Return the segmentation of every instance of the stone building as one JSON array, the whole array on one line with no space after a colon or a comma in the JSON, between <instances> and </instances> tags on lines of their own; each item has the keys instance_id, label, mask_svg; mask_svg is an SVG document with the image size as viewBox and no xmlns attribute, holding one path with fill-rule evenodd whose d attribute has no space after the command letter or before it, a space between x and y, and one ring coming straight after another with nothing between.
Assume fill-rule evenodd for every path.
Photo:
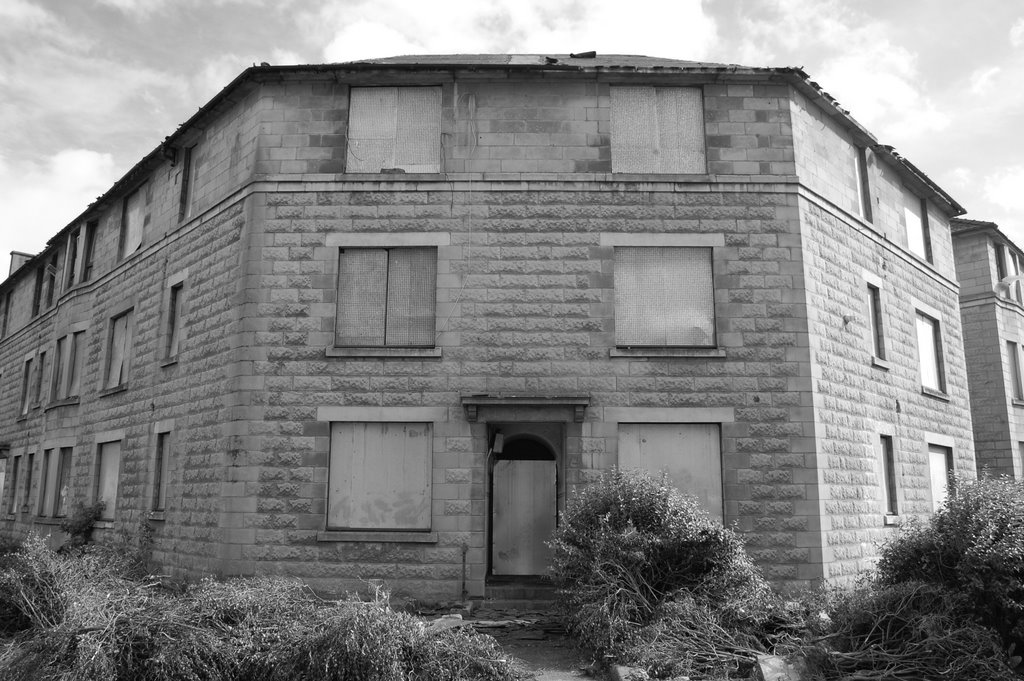
<instances>
[{"instance_id":1,"label":"stone building","mask_svg":"<svg viewBox=\"0 0 1024 681\"><path fill-rule=\"evenodd\" d=\"M800 70L590 55L477 55L405 57L339 64L248 68L0 285L0 429L3 536L53 530L75 501L107 502L96 536L107 542L147 521L154 527L153 560L171 575L287 573L336 591L375 577L422 597L482 596L545 572L548 536L572 491L615 465L663 471L746 537L750 552L780 585L845 580L873 561L875 546L903 518L928 514L945 493L946 472L975 470L950 224L961 206L891 148L881 144Z\"/></svg>"},{"instance_id":2,"label":"stone building","mask_svg":"<svg viewBox=\"0 0 1024 681\"><path fill-rule=\"evenodd\" d=\"M994 475L1006 475L1018 480L1024 479L1024 385L1021 350L1024 339L1024 286L1020 278L1024 254L994 223L958 218L951 221L953 244L960 290L961 321L965 334L965 352L970 392L976 456L979 473L986 471Z\"/></svg>"}]
</instances>

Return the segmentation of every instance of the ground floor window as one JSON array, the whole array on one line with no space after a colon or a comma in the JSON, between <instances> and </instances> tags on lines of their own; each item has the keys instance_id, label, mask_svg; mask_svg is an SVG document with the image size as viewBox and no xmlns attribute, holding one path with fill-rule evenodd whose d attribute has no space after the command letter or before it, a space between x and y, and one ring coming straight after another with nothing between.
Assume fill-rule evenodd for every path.
<instances>
[{"instance_id":1,"label":"ground floor window","mask_svg":"<svg viewBox=\"0 0 1024 681\"><path fill-rule=\"evenodd\" d=\"M329 476L327 527L333 529L374 530L430 530L431 515L432 424L408 422L341 422L332 424Z\"/></svg>"}]
</instances>

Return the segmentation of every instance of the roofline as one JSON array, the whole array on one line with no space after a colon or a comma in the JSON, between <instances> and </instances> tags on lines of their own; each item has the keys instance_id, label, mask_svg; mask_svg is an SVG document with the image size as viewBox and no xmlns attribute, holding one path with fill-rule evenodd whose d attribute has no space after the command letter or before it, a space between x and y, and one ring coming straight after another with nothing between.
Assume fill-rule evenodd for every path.
<instances>
[{"instance_id":1,"label":"roofline","mask_svg":"<svg viewBox=\"0 0 1024 681\"><path fill-rule=\"evenodd\" d=\"M112 199L131 187L143 173L148 173L157 159L173 158L175 145L204 117L235 94L236 90L251 80L255 82L274 75L288 75L306 72L327 75L348 72L387 71L445 72L470 71L612 73L645 73L660 75L671 73L711 74L722 80L754 76L782 79L790 83L824 109L863 145L868 147L892 165L905 170L937 198L947 205L949 214L956 216L965 214L966 210L919 169L895 151L892 146L879 144L876 138L844 109L800 67L750 67L738 65L671 66L653 65L648 67L563 64L467 64L461 63L439 64L386 64L368 60L338 63L301 65L256 65L246 68L129 170L84 210L48 240L44 248L1 283L12 280L18 272L33 263L54 245L57 240Z\"/></svg>"},{"instance_id":2,"label":"roofline","mask_svg":"<svg viewBox=\"0 0 1024 681\"><path fill-rule=\"evenodd\" d=\"M960 218L958 217L951 220L951 227L955 228L962 225L962 229L951 229L951 235L954 239L960 236L986 232L994 232L998 237L1009 245L1019 253L1024 253L1020 247L1004 232L1000 229L997 223L989 221Z\"/></svg>"}]
</instances>

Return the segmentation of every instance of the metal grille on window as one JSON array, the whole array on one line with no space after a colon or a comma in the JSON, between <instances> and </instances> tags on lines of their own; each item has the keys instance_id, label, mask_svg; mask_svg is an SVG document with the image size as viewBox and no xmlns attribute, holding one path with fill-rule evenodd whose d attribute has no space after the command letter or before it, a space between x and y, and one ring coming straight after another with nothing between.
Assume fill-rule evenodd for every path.
<instances>
[{"instance_id":1,"label":"metal grille on window","mask_svg":"<svg viewBox=\"0 0 1024 681\"><path fill-rule=\"evenodd\" d=\"M428 347L434 344L436 284L436 248L342 249L340 256L336 345L343 347L373 347L386 346L409 347Z\"/></svg>"},{"instance_id":2,"label":"metal grille on window","mask_svg":"<svg viewBox=\"0 0 1024 681\"><path fill-rule=\"evenodd\" d=\"M660 346L711 347L715 345L714 312L714 293L712 271L712 248L658 247L624 247L615 249L615 310L616 344L620 346Z\"/></svg>"},{"instance_id":3,"label":"metal grille on window","mask_svg":"<svg viewBox=\"0 0 1024 681\"><path fill-rule=\"evenodd\" d=\"M611 135L613 172L638 173L706 173L705 135L702 98L700 88L666 87L620 87L611 87Z\"/></svg>"},{"instance_id":4,"label":"metal grille on window","mask_svg":"<svg viewBox=\"0 0 1024 681\"><path fill-rule=\"evenodd\" d=\"M355 88L351 89L349 116L349 134L346 167L348 172L380 173L383 169L400 168L408 172L440 172L440 87L376 87L371 88Z\"/></svg>"}]
</instances>

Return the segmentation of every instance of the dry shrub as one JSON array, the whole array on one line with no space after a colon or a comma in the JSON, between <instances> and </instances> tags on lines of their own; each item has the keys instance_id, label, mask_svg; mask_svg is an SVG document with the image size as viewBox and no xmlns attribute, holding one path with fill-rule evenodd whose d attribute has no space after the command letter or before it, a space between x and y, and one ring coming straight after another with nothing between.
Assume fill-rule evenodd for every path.
<instances>
[{"instance_id":1,"label":"dry shrub","mask_svg":"<svg viewBox=\"0 0 1024 681\"><path fill-rule=\"evenodd\" d=\"M654 619L660 605L682 593L695 595L713 602L735 598L755 602L771 600L771 589L746 554L740 539L698 507L696 501L669 486L664 478L658 482L642 471L610 471L600 481L575 493L551 544L554 549L552 575L560 590L560 603L569 615L569 632L599 656L617 658L642 642L643 628Z\"/></svg>"},{"instance_id":2,"label":"dry shrub","mask_svg":"<svg viewBox=\"0 0 1024 681\"><path fill-rule=\"evenodd\" d=\"M896 585L880 586L867 584L853 590L834 593L830 609L831 624L800 649L819 679L875 681L923 679L931 681L976 679L990 681L1009 681L1020 678L1011 670L997 635L994 631L976 623L967 614L971 606L966 597L938 586L919 582L907 582Z\"/></svg>"},{"instance_id":3,"label":"dry shrub","mask_svg":"<svg viewBox=\"0 0 1024 681\"><path fill-rule=\"evenodd\" d=\"M1007 478L982 478L977 480L957 480L952 493L927 524L917 525L904 530L884 546L878 566L878 582L888 585L919 581L943 586L952 591L966 596L973 616L981 623L998 631L1005 645L1024 651L1024 484Z\"/></svg>"},{"instance_id":4,"label":"dry shrub","mask_svg":"<svg viewBox=\"0 0 1024 681\"><path fill-rule=\"evenodd\" d=\"M498 650L492 638L465 631L429 635L420 620L391 609L383 592L370 601L321 601L299 581L282 578L237 579L224 582L206 580L180 594L171 593L154 582L126 578L135 565L130 555L96 547L78 556L58 556L37 537L31 537L18 555L17 568L0 570L0 596L26 614L30 626L0 650L0 678L9 681L284 681L303 680L418 681L422 679L465 679L469 681L516 681L525 677L519 668Z\"/></svg>"}]
</instances>

